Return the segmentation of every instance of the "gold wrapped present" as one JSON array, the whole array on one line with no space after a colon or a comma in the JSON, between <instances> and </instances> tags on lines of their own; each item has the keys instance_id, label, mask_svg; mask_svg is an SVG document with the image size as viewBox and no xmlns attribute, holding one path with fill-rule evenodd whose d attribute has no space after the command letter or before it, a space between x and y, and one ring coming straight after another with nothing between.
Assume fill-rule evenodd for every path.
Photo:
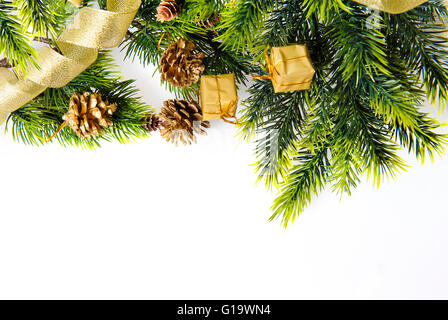
<instances>
[{"instance_id":1,"label":"gold wrapped present","mask_svg":"<svg viewBox=\"0 0 448 320\"><path fill-rule=\"evenodd\" d=\"M203 118L204 121L219 119L235 124L238 122L227 120L231 118L236 119L235 114L236 112L238 100L237 92L235 82L234 74L226 74L222 75L202 75L200 83L200 95Z\"/></svg>"},{"instance_id":2,"label":"gold wrapped present","mask_svg":"<svg viewBox=\"0 0 448 320\"><path fill-rule=\"evenodd\" d=\"M428 0L354 0L354 1L367 6L371 8L390 13L395 14L399 14L405 12L414 8L422 4Z\"/></svg>"},{"instance_id":3,"label":"gold wrapped present","mask_svg":"<svg viewBox=\"0 0 448 320\"><path fill-rule=\"evenodd\" d=\"M277 93L301 90L306 90L310 88L315 72L306 45L289 45L291 46L279 47L273 47L270 56L268 56L268 51L269 47L267 47L265 52L267 64L268 75L262 76L253 75L255 79L271 79L275 93Z\"/></svg>"}]
</instances>

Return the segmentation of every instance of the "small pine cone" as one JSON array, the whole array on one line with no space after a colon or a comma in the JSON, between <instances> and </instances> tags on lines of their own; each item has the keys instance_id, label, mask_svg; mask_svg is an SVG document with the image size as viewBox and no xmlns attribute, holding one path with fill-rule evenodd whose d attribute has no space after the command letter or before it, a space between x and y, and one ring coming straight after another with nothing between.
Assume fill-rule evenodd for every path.
<instances>
[{"instance_id":1,"label":"small pine cone","mask_svg":"<svg viewBox=\"0 0 448 320\"><path fill-rule=\"evenodd\" d=\"M157 9L157 14L156 16L158 21L162 22L162 23L166 21L170 21L178 17L181 13L181 7L173 0L164 0L166 1L161 1Z\"/></svg>"},{"instance_id":2,"label":"small pine cone","mask_svg":"<svg viewBox=\"0 0 448 320\"><path fill-rule=\"evenodd\" d=\"M150 132L157 131L159 127L160 123L160 120L158 116L154 114L152 114L148 116L143 118L142 121L143 125L146 130Z\"/></svg>"},{"instance_id":3,"label":"small pine cone","mask_svg":"<svg viewBox=\"0 0 448 320\"><path fill-rule=\"evenodd\" d=\"M195 133L197 134L206 135L204 128L209 128L209 121L203 121L202 112L200 107L197 103L180 100L169 100L164 102L164 106L161 110L160 117L161 122L160 125L160 132L162 137L168 142L175 143L177 147L179 141L185 145L189 145L196 141Z\"/></svg>"},{"instance_id":4,"label":"small pine cone","mask_svg":"<svg viewBox=\"0 0 448 320\"><path fill-rule=\"evenodd\" d=\"M86 138L90 140L92 136L97 137L106 128L113 125L112 121L109 117L117 110L117 106L114 104L109 104L108 101L103 101L100 93L89 93L85 92L82 94L74 93L71 98L68 112L62 117L66 124L72 128L80 138Z\"/></svg>"},{"instance_id":5,"label":"small pine cone","mask_svg":"<svg viewBox=\"0 0 448 320\"><path fill-rule=\"evenodd\" d=\"M170 44L168 48L164 51L160 60L160 72L162 81L167 81L177 87L187 87L198 82L205 69L205 65L202 63L205 56L202 52L196 54L192 54L195 47L193 42L183 39L179 39L176 43Z\"/></svg>"},{"instance_id":6,"label":"small pine cone","mask_svg":"<svg viewBox=\"0 0 448 320\"><path fill-rule=\"evenodd\" d=\"M212 28L216 25L221 21L221 17L218 13L214 12L210 17L203 21L203 25L206 29L211 28Z\"/></svg>"}]
</instances>

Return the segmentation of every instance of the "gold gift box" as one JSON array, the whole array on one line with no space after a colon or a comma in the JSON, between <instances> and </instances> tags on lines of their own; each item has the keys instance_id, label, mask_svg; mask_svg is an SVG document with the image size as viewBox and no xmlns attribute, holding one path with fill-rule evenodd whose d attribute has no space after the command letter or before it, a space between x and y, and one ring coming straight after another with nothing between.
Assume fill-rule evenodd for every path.
<instances>
[{"instance_id":1,"label":"gold gift box","mask_svg":"<svg viewBox=\"0 0 448 320\"><path fill-rule=\"evenodd\" d=\"M238 99L235 81L234 74L225 74L223 75L205 75L201 77L200 88L200 95L203 118L204 121L219 119L234 123L226 119L231 118L235 118L235 115L237 107Z\"/></svg>"},{"instance_id":2,"label":"gold gift box","mask_svg":"<svg viewBox=\"0 0 448 320\"><path fill-rule=\"evenodd\" d=\"M277 93L301 90L306 90L310 88L315 72L306 45L289 45L291 46L277 47L273 47L271 51L271 55L267 58L268 70L270 74L267 78L271 79L275 92Z\"/></svg>"}]
</instances>

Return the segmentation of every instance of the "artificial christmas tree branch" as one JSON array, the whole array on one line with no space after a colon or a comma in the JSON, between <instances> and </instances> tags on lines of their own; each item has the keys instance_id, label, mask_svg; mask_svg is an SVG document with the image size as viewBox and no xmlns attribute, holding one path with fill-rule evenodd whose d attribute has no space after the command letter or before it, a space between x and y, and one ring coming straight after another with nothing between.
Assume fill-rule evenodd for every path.
<instances>
[{"instance_id":1,"label":"artificial christmas tree branch","mask_svg":"<svg viewBox=\"0 0 448 320\"><path fill-rule=\"evenodd\" d=\"M31 42L37 38L56 38L63 28L67 19L74 13L68 9L64 1L50 0L16 0L14 1L0 1L0 55L7 57L10 64L16 66L21 72L26 73L32 66L36 66L36 50L32 47Z\"/></svg>"},{"instance_id":2,"label":"artificial christmas tree branch","mask_svg":"<svg viewBox=\"0 0 448 320\"><path fill-rule=\"evenodd\" d=\"M117 73L117 66L107 52L101 52L96 62L85 71L63 88L49 89L27 104L10 115L7 121L6 130L11 131L14 139L30 145L43 145L48 138L57 131L63 122L63 116L68 110L67 102L74 93L93 92L101 93L104 100L117 105L117 110L111 118L113 126L105 129L104 133L91 139L82 139L69 127L64 128L51 142L57 142L65 146L79 146L89 148L99 147L102 141L110 141L115 140L121 143L125 143L140 138L148 137L148 133L141 124L141 119L153 111L148 107L136 96L137 90L133 85L133 81L121 81Z\"/></svg>"},{"instance_id":3,"label":"artificial christmas tree branch","mask_svg":"<svg viewBox=\"0 0 448 320\"><path fill-rule=\"evenodd\" d=\"M25 143L39 145L66 123L53 140L65 145L99 146L102 140L125 142L158 129L168 141L194 142L196 133L204 133L194 122L202 122L202 128L207 127L210 114L227 115L228 106L234 106L231 115L235 116L237 96L234 83L245 83L248 73L259 74L250 86L240 122L240 132L245 139L255 141L257 179L264 181L267 187L279 189L279 194L274 202L272 219L280 218L284 226L298 217L319 193L328 188L340 195L350 194L366 175L377 186L386 178L395 176L407 168L400 156L400 149L405 149L421 161L442 154L448 141L437 120L421 109L426 100L444 110L448 104L448 45L444 34L447 29L448 13L443 0L415 1L410 10L396 15L389 5L400 1L375 0L385 11L375 11L371 1L335 0L198 0L143 0L137 12L138 3L133 3L134 21L126 20L129 30L121 30L114 44L124 37L122 45L127 57L138 59L143 65L152 64L158 66L166 86L179 98L167 101L161 114L155 114L134 96L135 91L131 81L122 81L117 77L111 60L103 52L97 61L62 88L44 90L48 86L36 87L43 93L10 115L7 127L16 139ZM19 0L16 7L9 1L0 1L1 48L7 59L0 60L0 65L24 70L35 62L35 51L29 44L34 36L51 44L62 27L48 13L58 9L61 2L49 0L49 12L43 7L44 1ZM208 88L208 104L200 105L195 102L201 78L215 80ZM226 95L231 96L232 104L221 103L219 79L232 79L226 86ZM84 42L83 35L91 32L86 29L81 33L74 31L75 43ZM9 71L3 70L0 74L6 82L16 83ZM24 34L18 17L33 31ZM27 98L9 94L10 102ZM100 7L106 10L107 0L98 0ZM70 15L70 10L63 10L62 18ZM83 1L82 6L90 5L95 1ZM0 102L9 97L3 93ZM104 46L96 42L93 48ZM56 71L68 67L62 64Z\"/></svg>"},{"instance_id":4,"label":"artificial christmas tree branch","mask_svg":"<svg viewBox=\"0 0 448 320\"><path fill-rule=\"evenodd\" d=\"M295 219L310 204L311 198L328 186L340 194L350 194L366 173L377 186L385 178L394 176L406 168L404 161L397 154L402 146L421 160L443 153L448 136L440 133L440 124L420 109L424 101L439 102L442 109L446 102L447 53L446 42L443 38L447 12L441 0L430 1L406 13L396 15L377 13L352 1L298 1L278 1L271 13L266 14L264 26L252 38L251 48L255 55L260 57L266 45L279 46L295 43L306 43L317 74L309 91L274 94L270 80L257 80L249 91L251 95L246 101L241 130L243 136L249 139L256 135L257 172L268 187L279 186L280 193L273 206L273 218L280 218L284 226ZM233 46L233 40L229 40L228 45ZM375 25L368 25L373 20Z\"/></svg>"},{"instance_id":5,"label":"artificial christmas tree branch","mask_svg":"<svg viewBox=\"0 0 448 320\"><path fill-rule=\"evenodd\" d=\"M38 42L45 44L49 44L49 45L53 44L53 41L50 39L42 37L35 37L33 40L33 41ZM9 63L7 58L3 58L1 59L0 60L0 67L5 68L11 68L15 66Z\"/></svg>"}]
</instances>

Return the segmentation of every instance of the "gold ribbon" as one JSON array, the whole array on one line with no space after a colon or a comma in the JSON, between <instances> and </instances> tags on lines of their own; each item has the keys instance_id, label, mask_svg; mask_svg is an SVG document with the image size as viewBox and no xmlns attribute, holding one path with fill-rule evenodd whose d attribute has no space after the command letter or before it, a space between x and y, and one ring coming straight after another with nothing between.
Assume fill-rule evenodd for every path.
<instances>
[{"instance_id":1,"label":"gold ribbon","mask_svg":"<svg viewBox=\"0 0 448 320\"><path fill-rule=\"evenodd\" d=\"M219 85L218 77L216 74L214 77L216 81L217 92L220 110L220 118L224 121L231 124L238 125L239 125L239 122L235 115L233 115L229 113L229 109L233 107L238 102L236 101L231 101L223 106L221 102L220 86ZM232 121L228 119L235 119L235 121Z\"/></svg>"},{"instance_id":2,"label":"gold ribbon","mask_svg":"<svg viewBox=\"0 0 448 320\"><path fill-rule=\"evenodd\" d=\"M168 41L168 47L170 46L171 42L170 36L168 32L164 31L161 36L159 40L157 45L157 49L160 51L164 51L160 49L161 44L163 39L164 39L165 35L167 35Z\"/></svg>"},{"instance_id":3,"label":"gold ribbon","mask_svg":"<svg viewBox=\"0 0 448 320\"><path fill-rule=\"evenodd\" d=\"M354 1L367 6L371 8L390 13L395 14L403 13L416 7L422 4L428 0L352 0Z\"/></svg>"},{"instance_id":4,"label":"gold ribbon","mask_svg":"<svg viewBox=\"0 0 448 320\"><path fill-rule=\"evenodd\" d=\"M57 40L57 44L62 53L60 54L49 47L38 49L37 62L39 68L35 67L31 68L26 78L18 78L9 70L0 67L0 124L4 121L9 113L14 111L33 99L47 88L56 88L63 87L86 69L97 59L98 49L112 48L117 46L121 43L141 4L141 0L107 0L107 11L86 7L81 9Z\"/></svg>"},{"instance_id":5,"label":"gold ribbon","mask_svg":"<svg viewBox=\"0 0 448 320\"><path fill-rule=\"evenodd\" d=\"M268 54L268 51L270 47L268 44L264 52L266 63L266 64L265 68L268 73L268 75L258 75L252 74L253 78L256 79L273 79L274 67L271 62L271 60Z\"/></svg>"}]
</instances>

